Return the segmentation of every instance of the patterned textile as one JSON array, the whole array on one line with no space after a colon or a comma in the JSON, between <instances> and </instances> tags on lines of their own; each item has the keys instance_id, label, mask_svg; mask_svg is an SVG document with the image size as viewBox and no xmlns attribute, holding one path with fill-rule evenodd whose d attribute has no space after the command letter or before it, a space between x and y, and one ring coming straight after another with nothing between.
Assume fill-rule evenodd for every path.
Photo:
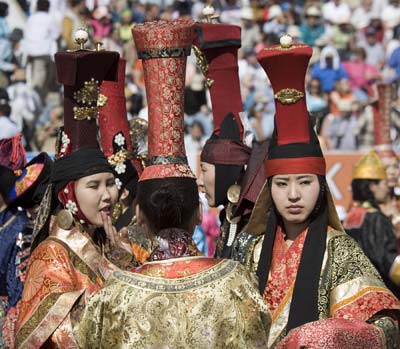
<instances>
[{"instance_id":1,"label":"patterned textile","mask_svg":"<svg viewBox=\"0 0 400 349\"><path fill-rule=\"evenodd\" d=\"M308 349L317 349L321 348L328 349L351 349L358 348L369 349L384 348L384 342L380 330L376 327L359 320L352 320L336 318L331 318L308 323L296 328L289 332L288 336L278 345L277 349L296 349L304 346Z\"/></svg>"},{"instance_id":2,"label":"patterned textile","mask_svg":"<svg viewBox=\"0 0 400 349\"><path fill-rule=\"evenodd\" d=\"M377 314L387 310L394 310L390 315L396 317L400 308L400 301L386 288L377 271L353 239L346 234L329 228L327 239L327 247L321 272L319 288L318 310L320 319L335 318L352 319L370 322L381 328L385 335L387 343L394 340L397 344L398 339L392 337L396 326L393 322L384 326L377 320L384 316L373 317ZM286 328L291 302L291 297L297 270L296 266L301 256L302 246L306 233L304 231L288 249L284 243L282 232L279 230L276 235L273 253L271 273L264 298L272 312L272 321L269 339L269 347L274 348L287 334ZM257 266L263 238L258 243L251 251L251 270ZM282 265L275 261L281 261Z\"/></svg>"},{"instance_id":3,"label":"patterned textile","mask_svg":"<svg viewBox=\"0 0 400 349\"><path fill-rule=\"evenodd\" d=\"M171 156L179 158L186 157L184 142L183 124L184 110L184 99L186 56L181 56L180 52L177 57L171 56L169 49L175 49L191 48L194 32L194 21L186 19L179 19L172 21L154 21L136 25L132 30L136 48L139 56L142 52L146 52L143 62L144 77L148 102L149 125L148 132L148 157L150 161L155 157ZM141 181L154 178L175 177L181 177L196 178L187 163L183 164L179 161L162 164L152 164L146 167L140 177Z\"/></svg>"},{"instance_id":4,"label":"patterned textile","mask_svg":"<svg viewBox=\"0 0 400 349\"><path fill-rule=\"evenodd\" d=\"M179 229L174 228L170 229L165 229L157 233L157 240L158 246L152 253L148 259L148 261L166 260L166 259L201 255L201 253L197 248L190 234L186 231Z\"/></svg>"},{"instance_id":5,"label":"patterned textile","mask_svg":"<svg viewBox=\"0 0 400 349\"><path fill-rule=\"evenodd\" d=\"M258 293L256 279L238 263L233 261L213 259L202 257L185 257L158 262L151 262L146 264L135 273L123 272L114 273L99 292L92 297L85 310L79 329L79 343L82 348L92 349L97 348L172 348L177 349L212 348L216 349L237 348L266 348L270 317L265 304Z\"/></svg>"},{"instance_id":6,"label":"patterned textile","mask_svg":"<svg viewBox=\"0 0 400 349\"><path fill-rule=\"evenodd\" d=\"M0 213L0 247L1 245L0 254L0 296L6 296L8 300L11 300L11 304L6 306L7 311L9 306L14 306L21 294L22 286L21 281L16 276L17 272L15 263L18 250L17 239L19 235L25 227L28 221L28 219L25 213L16 209L7 209Z\"/></svg>"},{"instance_id":7,"label":"patterned textile","mask_svg":"<svg viewBox=\"0 0 400 349\"><path fill-rule=\"evenodd\" d=\"M371 261L380 274L387 287L399 298L400 296L400 287L391 278L390 271L398 254L396 237L393 232L393 227L389 218L385 216L382 212L376 209L362 205L362 207L354 207L349 213L344 224L346 231L351 237L355 239L365 254Z\"/></svg>"},{"instance_id":8,"label":"patterned textile","mask_svg":"<svg viewBox=\"0 0 400 349\"><path fill-rule=\"evenodd\" d=\"M103 281L113 270L113 266L106 260L102 256L99 249L86 234L80 232L74 228L69 231L61 230L54 224L49 237L35 249L30 258L26 278L26 282L21 301L18 305L19 312L16 330L16 348L39 348L46 342L61 348L78 348L71 332L80 318L80 314L88 297L102 285Z\"/></svg>"}]
</instances>

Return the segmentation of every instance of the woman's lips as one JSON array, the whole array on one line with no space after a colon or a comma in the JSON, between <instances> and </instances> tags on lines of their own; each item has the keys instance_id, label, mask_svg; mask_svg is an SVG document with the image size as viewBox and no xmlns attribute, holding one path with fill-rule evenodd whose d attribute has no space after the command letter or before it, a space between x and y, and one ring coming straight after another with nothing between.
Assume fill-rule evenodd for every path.
<instances>
[{"instance_id":1,"label":"woman's lips","mask_svg":"<svg viewBox=\"0 0 400 349\"><path fill-rule=\"evenodd\" d=\"M303 208L302 206L294 205L287 207L288 212L292 214L300 214L302 212Z\"/></svg>"}]
</instances>

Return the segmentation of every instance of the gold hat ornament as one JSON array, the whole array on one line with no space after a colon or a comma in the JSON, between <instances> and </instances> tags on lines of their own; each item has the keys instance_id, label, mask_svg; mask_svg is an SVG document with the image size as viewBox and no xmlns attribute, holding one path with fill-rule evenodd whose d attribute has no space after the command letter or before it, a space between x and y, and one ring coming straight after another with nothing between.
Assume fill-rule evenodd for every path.
<instances>
[{"instance_id":1,"label":"gold hat ornament","mask_svg":"<svg viewBox=\"0 0 400 349\"><path fill-rule=\"evenodd\" d=\"M353 179L387 179L386 170L377 153L373 150L366 154L355 164L353 172Z\"/></svg>"}]
</instances>

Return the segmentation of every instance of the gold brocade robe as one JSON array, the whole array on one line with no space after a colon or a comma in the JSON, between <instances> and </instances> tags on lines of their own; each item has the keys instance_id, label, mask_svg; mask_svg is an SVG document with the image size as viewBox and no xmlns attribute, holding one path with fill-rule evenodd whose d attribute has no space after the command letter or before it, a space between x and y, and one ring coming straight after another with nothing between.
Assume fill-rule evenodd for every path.
<instances>
[{"instance_id":1,"label":"gold brocade robe","mask_svg":"<svg viewBox=\"0 0 400 349\"><path fill-rule=\"evenodd\" d=\"M22 298L18 306L19 311L16 329L15 347L23 349L38 348L42 347L67 349L78 348L73 335L74 325L79 321L82 309L89 296L100 288L104 281L116 268L103 257L98 246L85 234L74 228L70 230L63 230L54 225L49 237L34 250L30 258Z\"/></svg>"},{"instance_id":2,"label":"gold brocade robe","mask_svg":"<svg viewBox=\"0 0 400 349\"><path fill-rule=\"evenodd\" d=\"M400 309L400 302L387 288L382 281L377 271L353 239L344 232L328 228L326 249L320 276L318 305L319 319L334 318L355 319L370 322L380 328L387 348L395 348L398 341L398 330L391 317L385 315L391 311ZM264 297L271 313L272 320L268 347L273 348L288 334L286 329L296 276L307 231L303 232L288 249L279 227L278 228L274 244L271 268ZM256 270L258 265L263 239L262 237L254 247L249 249L247 261L251 261L251 269Z\"/></svg>"},{"instance_id":3,"label":"gold brocade robe","mask_svg":"<svg viewBox=\"0 0 400 349\"><path fill-rule=\"evenodd\" d=\"M92 297L85 310L79 328L79 345L84 349L105 348L172 348L176 349L205 348L225 349L230 348L266 348L270 321L269 311L258 292L256 280L245 268L235 261L197 257L182 257L161 261L146 263L135 272L115 272L107 281L101 290Z\"/></svg>"}]
</instances>

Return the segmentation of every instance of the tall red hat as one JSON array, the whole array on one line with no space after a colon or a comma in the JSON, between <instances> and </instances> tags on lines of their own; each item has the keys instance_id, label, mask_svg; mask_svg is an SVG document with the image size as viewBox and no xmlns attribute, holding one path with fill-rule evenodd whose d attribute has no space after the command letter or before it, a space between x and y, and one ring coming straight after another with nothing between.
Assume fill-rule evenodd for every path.
<instances>
[{"instance_id":1,"label":"tall red hat","mask_svg":"<svg viewBox=\"0 0 400 349\"><path fill-rule=\"evenodd\" d=\"M218 135L223 121L228 114L232 113L239 127L241 140L243 136L243 128L239 114L243 110L238 71L238 50L241 46L241 28L238 26L223 24L203 23L196 23L195 31L196 35L193 44L200 50L196 50L201 69L206 78L206 83L209 88L212 106L214 126L214 133Z\"/></svg>"},{"instance_id":2,"label":"tall red hat","mask_svg":"<svg viewBox=\"0 0 400 349\"><path fill-rule=\"evenodd\" d=\"M391 122L391 115L392 102L394 98L395 94L395 87L393 84L385 83L381 83L377 85L378 93L378 101L372 105L373 109L374 119L374 127L375 149L378 154L382 157L397 157L393 150L392 145L390 134Z\"/></svg>"},{"instance_id":3,"label":"tall red hat","mask_svg":"<svg viewBox=\"0 0 400 349\"><path fill-rule=\"evenodd\" d=\"M125 74L126 60L120 57L118 68L118 82L108 81L103 81L100 87L99 108L98 126L99 126L101 145L103 152L115 169L122 184L124 187L133 177L137 178L137 174L142 172L141 166L138 160L132 158L132 146L129 131L129 126L127 118L127 114L125 92Z\"/></svg>"},{"instance_id":4,"label":"tall red hat","mask_svg":"<svg viewBox=\"0 0 400 349\"><path fill-rule=\"evenodd\" d=\"M316 135L310 122L305 100L305 76L312 53L312 48L304 44L292 43L292 39L288 36L283 36L281 40L281 45L270 46L262 50L256 57L267 74L275 94L276 113L275 118L275 130L270 144L266 170L269 177L279 174L292 174L309 173L325 175L326 169L325 161Z\"/></svg>"},{"instance_id":5,"label":"tall red hat","mask_svg":"<svg viewBox=\"0 0 400 349\"><path fill-rule=\"evenodd\" d=\"M149 165L144 169L139 181L168 177L184 177L195 178L187 162L184 144L184 95L186 58L190 53L194 32L194 22L190 20L179 19L174 21L159 21L149 22L135 26L132 31L139 58L143 60L144 75L148 104L148 117L149 121L148 136L148 151Z\"/></svg>"}]
</instances>

